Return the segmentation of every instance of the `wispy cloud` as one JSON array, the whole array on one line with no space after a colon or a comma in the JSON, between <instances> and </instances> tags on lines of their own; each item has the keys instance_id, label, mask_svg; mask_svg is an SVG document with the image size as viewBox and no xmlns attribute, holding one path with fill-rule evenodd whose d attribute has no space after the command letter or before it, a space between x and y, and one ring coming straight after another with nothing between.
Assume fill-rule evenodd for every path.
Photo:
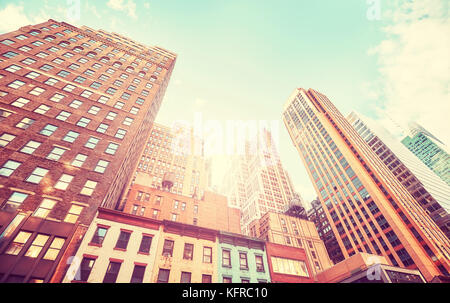
<instances>
[{"instance_id":1,"label":"wispy cloud","mask_svg":"<svg viewBox=\"0 0 450 303\"><path fill-rule=\"evenodd\" d=\"M126 12L127 15L134 19L137 19L136 10L136 3L132 0L127 0L129 1L123 0L109 0L107 4L107 6L113 9L114 10Z\"/></svg>"},{"instance_id":2,"label":"wispy cloud","mask_svg":"<svg viewBox=\"0 0 450 303\"><path fill-rule=\"evenodd\" d=\"M450 56L450 44L449 34L450 22L448 18L448 0L421 0L419 1L399 1L396 6L385 12L383 18L388 18L389 22L384 28L386 39L367 52L371 55L377 56L379 67L380 81L372 86L369 92L376 90L380 92L379 100L383 105L383 114L387 114L403 126L409 121L417 121L432 132L439 134L450 144L450 132L448 132L448 116L450 112L449 84Z\"/></svg>"},{"instance_id":3,"label":"wispy cloud","mask_svg":"<svg viewBox=\"0 0 450 303\"><path fill-rule=\"evenodd\" d=\"M6 7L0 10L0 32L7 32L12 31L24 26L43 22L49 19L49 17L41 12L32 16L29 16L25 13L23 5L9 4Z\"/></svg>"}]
</instances>

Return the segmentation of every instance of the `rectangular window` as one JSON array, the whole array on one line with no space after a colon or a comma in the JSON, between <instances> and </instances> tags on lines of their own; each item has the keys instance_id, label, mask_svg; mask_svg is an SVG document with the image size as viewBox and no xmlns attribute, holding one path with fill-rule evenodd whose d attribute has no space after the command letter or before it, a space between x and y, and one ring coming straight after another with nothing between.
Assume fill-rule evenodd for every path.
<instances>
[{"instance_id":1,"label":"rectangular window","mask_svg":"<svg viewBox=\"0 0 450 303\"><path fill-rule=\"evenodd\" d=\"M49 237L48 235L40 234L38 234L25 254L26 257L35 258L37 258L47 241L48 241Z\"/></svg>"},{"instance_id":2,"label":"rectangular window","mask_svg":"<svg viewBox=\"0 0 450 303\"><path fill-rule=\"evenodd\" d=\"M41 135L47 136L51 136L58 128L57 126L49 124L47 124L40 132Z\"/></svg>"},{"instance_id":3,"label":"rectangular window","mask_svg":"<svg viewBox=\"0 0 450 303\"><path fill-rule=\"evenodd\" d=\"M73 180L74 176L66 174L63 174L57 182L54 187L56 189L62 190L66 190L72 180Z\"/></svg>"},{"instance_id":4,"label":"rectangular window","mask_svg":"<svg viewBox=\"0 0 450 303\"><path fill-rule=\"evenodd\" d=\"M203 263L212 263L212 248L210 247L203 247Z\"/></svg>"},{"instance_id":5,"label":"rectangular window","mask_svg":"<svg viewBox=\"0 0 450 303\"><path fill-rule=\"evenodd\" d=\"M203 274L202 275L202 283L212 283L212 277L211 275Z\"/></svg>"},{"instance_id":6,"label":"rectangular window","mask_svg":"<svg viewBox=\"0 0 450 303\"><path fill-rule=\"evenodd\" d=\"M131 279L130 283L142 283L144 278L145 270L146 267L144 266L139 265L135 265Z\"/></svg>"},{"instance_id":7,"label":"rectangular window","mask_svg":"<svg viewBox=\"0 0 450 303\"><path fill-rule=\"evenodd\" d=\"M75 205L71 205L71 206L64 220L64 222L71 223L76 223L80 215L84 208L83 206Z\"/></svg>"},{"instance_id":8,"label":"rectangular window","mask_svg":"<svg viewBox=\"0 0 450 303\"><path fill-rule=\"evenodd\" d=\"M247 253L241 252L239 253L240 265L240 269L246 269L244 270L248 269L248 266Z\"/></svg>"},{"instance_id":9,"label":"rectangular window","mask_svg":"<svg viewBox=\"0 0 450 303\"><path fill-rule=\"evenodd\" d=\"M0 137L0 147L4 147L8 145L10 142L16 138L16 136L8 133L3 133Z\"/></svg>"},{"instance_id":10,"label":"rectangular window","mask_svg":"<svg viewBox=\"0 0 450 303\"><path fill-rule=\"evenodd\" d=\"M128 244L131 234L130 232L122 231L121 231L115 247L121 249L126 249L128 245Z\"/></svg>"},{"instance_id":11,"label":"rectangular window","mask_svg":"<svg viewBox=\"0 0 450 303\"><path fill-rule=\"evenodd\" d=\"M96 172L101 173L103 174L106 170L106 169L108 166L110 162L108 161L103 160L99 160L94 170Z\"/></svg>"},{"instance_id":12,"label":"rectangular window","mask_svg":"<svg viewBox=\"0 0 450 303\"><path fill-rule=\"evenodd\" d=\"M88 279L89 277L95 262L95 260L94 258L90 258L84 257L81 263L80 268L80 277L79 281L83 281L84 282L88 281Z\"/></svg>"},{"instance_id":13,"label":"rectangular window","mask_svg":"<svg viewBox=\"0 0 450 303\"><path fill-rule=\"evenodd\" d=\"M35 120L30 118L24 117L20 122L15 125L17 128L26 129L30 127L35 121Z\"/></svg>"},{"instance_id":14,"label":"rectangular window","mask_svg":"<svg viewBox=\"0 0 450 303\"><path fill-rule=\"evenodd\" d=\"M148 254L150 251L152 241L152 237L150 236L143 235L142 238L139 249L139 252Z\"/></svg>"},{"instance_id":15,"label":"rectangular window","mask_svg":"<svg viewBox=\"0 0 450 303\"><path fill-rule=\"evenodd\" d=\"M189 272L181 272L181 276L180 283L191 283L191 273Z\"/></svg>"},{"instance_id":16,"label":"rectangular window","mask_svg":"<svg viewBox=\"0 0 450 303\"><path fill-rule=\"evenodd\" d=\"M80 133L73 131L69 131L64 137L62 140L66 142L72 143L77 139L80 134Z\"/></svg>"},{"instance_id":17,"label":"rectangular window","mask_svg":"<svg viewBox=\"0 0 450 303\"><path fill-rule=\"evenodd\" d=\"M9 198L5 203L3 206L3 209L7 211L13 211L20 207L25 200L28 196L29 195L24 193L18 192L13 192Z\"/></svg>"},{"instance_id":18,"label":"rectangular window","mask_svg":"<svg viewBox=\"0 0 450 303\"><path fill-rule=\"evenodd\" d=\"M33 216L42 218L46 218L53 208L55 206L56 202L57 201L45 198L44 198L40 205L35 211L33 215Z\"/></svg>"},{"instance_id":19,"label":"rectangular window","mask_svg":"<svg viewBox=\"0 0 450 303\"><path fill-rule=\"evenodd\" d=\"M82 166L86 160L88 156L83 154L77 154L73 161L72 161L71 165L77 167L82 167Z\"/></svg>"},{"instance_id":20,"label":"rectangular window","mask_svg":"<svg viewBox=\"0 0 450 303\"><path fill-rule=\"evenodd\" d=\"M165 239L162 255L168 257L172 257L174 245L174 241Z\"/></svg>"},{"instance_id":21,"label":"rectangular window","mask_svg":"<svg viewBox=\"0 0 450 303\"><path fill-rule=\"evenodd\" d=\"M16 169L23 163L11 160L8 160L0 169L0 176L9 177L13 174Z\"/></svg>"},{"instance_id":22,"label":"rectangular window","mask_svg":"<svg viewBox=\"0 0 450 303\"><path fill-rule=\"evenodd\" d=\"M101 226L97 227L96 231L91 241L91 243L98 244L98 245L102 245L103 241L106 236L108 229L104 227L99 227Z\"/></svg>"},{"instance_id":23,"label":"rectangular window","mask_svg":"<svg viewBox=\"0 0 450 303\"><path fill-rule=\"evenodd\" d=\"M44 104L42 104L38 106L34 111L36 113L44 115L45 114L52 108Z\"/></svg>"},{"instance_id":24,"label":"rectangular window","mask_svg":"<svg viewBox=\"0 0 450 303\"><path fill-rule=\"evenodd\" d=\"M119 272L120 271L121 263L117 262L113 262L111 261L107 269L105 276L103 280L103 283L115 283Z\"/></svg>"},{"instance_id":25,"label":"rectangular window","mask_svg":"<svg viewBox=\"0 0 450 303\"><path fill-rule=\"evenodd\" d=\"M107 154L114 155L119 147L119 144L114 143L110 143L106 149L105 152Z\"/></svg>"},{"instance_id":26,"label":"rectangular window","mask_svg":"<svg viewBox=\"0 0 450 303\"><path fill-rule=\"evenodd\" d=\"M256 255L255 258L256 264L256 268L257 272L263 272L265 271L264 266L263 257L259 255Z\"/></svg>"},{"instance_id":27,"label":"rectangular window","mask_svg":"<svg viewBox=\"0 0 450 303\"><path fill-rule=\"evenodd\" d=\"M49 247L43 258L44 260L48 260L55 261L58 256L65 242L65 238L55 237Z\"/></svg>"},{"instance_id":28,"label":"rectangular window","mask_svg":"<svg viewBox=\"0 0 450 303\"><path fill-rule=\"evenodd\" d=\"M166 269L159 269L158 277L157 279L157 283L168 283L169 280L170 270Z\"/></svg>"},{"instance_id":29,"label":"rectangular window","mask_svg":"<svg viewBox=\"0 0 450 303\"><path fill-rule=\"evenodd\" d=\"M100 139L94 137L90 137L86 143L85 146L86 147L90 149L94 149L100 140Z\"/></svg>"},{"instance_id":30,"label":"rectangular window","mask_svg":"<svg viewBox=\"0 0 450 303\"><path fill-rule=\"evenodd\" d=\"M49 170L40 167L36 167L30 175L26 180L28 182L36 184L39 184L46 174L47 174Z\"/></svg>"},{"instance_id":31,"label":"rectangular window","mask_svg":"<svg viewBox=\"0 0 450 303\"><path fill-rule=\"evenodd\" d=\"M185 243L183 257L183 259L188 260L192 260L193 258L193 253L194 245L189 243Z\"/></svg>"},{"instance_id":32,"label":"rectangular window","mask_svg":"<svg viewBox=\"0 0 450 303\"><path fill-rule=\"evenodd\" d=\"M229 250L222 250L222 266L225 267L231 267L231 251Z\"/></svg>"},{"instance_id":33,"label":"rectangular window","mask_svg":"<svg viewBox=\"0 0 450 303\"><path fill-rule=\"evenodd\" d=\"M76 99L72 101L69 105L70 107L78 109L83 103L82 101L78 100L76 100Z\"/></svg>"},{"instance_id":34,"label":"rectangular window","mask_svg":"<svg viewBox=\"0 0 450 303\"><path fill-rule=\"evenodd\" d=\"M29 239L31 237L32 233L28 232L20 231L16 237L14 239L7 249L4 253L4 254L13 255L18 255L21 251L23 248L25 244Z\"/></svg>"},{"instance_id":35,"label":"rectangular window","mask_svg":"<svg viewBox=\"0 0 450 303\"><path fill-rule=\"evenodd\" d=\"M97 185L97 182L91 180L87 180L85 184L80 193L80 194L88 196L91 196L95 189Z\"/></svg>"}]
</instances>

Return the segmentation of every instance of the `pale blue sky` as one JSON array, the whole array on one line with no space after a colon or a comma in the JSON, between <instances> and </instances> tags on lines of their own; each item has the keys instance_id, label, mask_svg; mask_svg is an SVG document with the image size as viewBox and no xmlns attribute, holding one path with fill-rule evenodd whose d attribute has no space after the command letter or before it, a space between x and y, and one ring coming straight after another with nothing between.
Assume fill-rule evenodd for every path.
<instances>
[{"instance_id":1,"label":"pale blue sky","mask_svg":"<svg viewBox=\"0 0 450 303\"><path fill-rule=\"evenodd\" d=\"M282 162L290 175L295 187L308 202L315 197L313 188L299 157L280 119L283 105L293 90L298 87L313 88L325 93L345 115L356 110L368 116L375 116L375 107L381 107L384 102L382 97L373 95L373 87L380 85L380 63L376 55L369 55L368 50L377 47L386 37L386 31L382 29L393 20L384 17L380 20L370 21L366 16L369 5L366 0L266 1L199 0L187 1L164 0L160 1L118 0L103 1L81 0L81 19L72 23L119 33L147 45L157 45L179 54L177 61L162 107L155 121L168 124L175 120L194 120L194 112L201 112L204 119L231 120L280 120L280 151ZM31 22L49 17L59 20L64 20L69 1L46 0L43 8L42 1L7 1L1 0L0 11L12 5ZM380 1L383 14L385 1Z\"/></svg>"}]
</instances>

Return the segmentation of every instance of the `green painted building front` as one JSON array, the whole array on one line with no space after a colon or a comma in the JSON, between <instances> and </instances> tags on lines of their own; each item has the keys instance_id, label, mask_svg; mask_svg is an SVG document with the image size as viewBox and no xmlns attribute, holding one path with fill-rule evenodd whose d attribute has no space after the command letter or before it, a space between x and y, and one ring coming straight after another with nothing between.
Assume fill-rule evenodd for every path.
<instances>
[{"instance_id":1,"label":"green painted building front","mask_svg":"<svg viewBox=\"0 0 450 303\"><path fill-rule=\"evenodd\" d=\"M270 283L270 275L265 246L265 242L257 239L235 234L223 232L219 232L218 239L218 259L217 263L218 269L218 283Z\"/></svg>"}]
</instances>

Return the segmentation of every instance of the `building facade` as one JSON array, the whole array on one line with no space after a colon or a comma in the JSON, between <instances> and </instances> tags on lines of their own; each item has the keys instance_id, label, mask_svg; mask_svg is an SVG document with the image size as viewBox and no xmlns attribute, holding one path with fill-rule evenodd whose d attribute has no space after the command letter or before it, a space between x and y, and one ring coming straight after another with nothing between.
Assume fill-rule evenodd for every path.
<instances>
[{"instance_id":1,"label":"building facade","mask_svg":"<svg viewBox=\"0 0 450 303\"><path fill-rule=\"evenodd\" d=\"M312 89L307 90L300 88L293 92L284 108L283 119L292 140L299 153L317 193L319 199L345 258L360 252L372 253L386 257L391 265L420 270L428 282L439 274L448 274L450 263L450 251L449 240L421 206L377 156L351 125L326 96Z\"/></svg>"},{"instance_id":2,"label":"building facade","mask_svg":"<svg viewBox=\"0 0 450 303\"><path fill-rule=\"evenodd\" d=\"M263 129L260 134L258 140L253 139L246 142L244 155L233 156L230 162L230 166L225 176L222 191L230 201L230 205L238 206L241 210L241 229L243 234L249 235L249 225L253 220L258 219L268 211L283 212L289 204L291 200L295 198L301 200L301 198L297 193L294 197L294 190L287 172L283 167L277 151L277 147L270 131Z\"/></svg>"},{"instance_id":3,"label":"building facade","mask_svg":"<svg viewBox=\"0 0 450 303\"><path fill-rule=\"evenodd\" d=\"M258 239L248 237L242 235L224 232L219 232L218 237L218 255L217 268L218 283L267 283L271 282L270 274L265 247L265 242Z\"/></svg>"},{"instance_id":4,"label":"building facade","mask_svg":"<svg viewBox=\"0 0 450 303\"><path fill-rule=\"evenodd\" d=\"M311 275L314 276L319 272L325 270L333 265L326 248L318 233L314 222L281 213L268 212L258 220L252 223L250 230L254 233L253 237L263 239L271 243L294 247L303 248L309 264L311 265Z\"/></svg>"},{"instance_id":5,"label":"building facade","mask_svg":"<svg viewBox=\"0 0 450 303\"><path fill-rule=\"evenodd\" d=\"M380 126L375 124L368 118L364 117L360 114L353 112L347 118L355 129L368 144L378 157L383 161L396 177L405 187L410 193L421 205L446 235L450 238L450 187L436 175L399 142L398 142L384 129Z\"/></svg>"},{"instance_id":6,"label":"building facade","mask_svg":"<svg viewBox=\"0 0 450 303\"><path fill-rule=\"evenodd\" d=\"M135 216L104 208L99 208L97 215L93 220L83 238L82 242L73 258L67 263L62 281L52 281L66 283L147 283L152 282L152 278L157 248L159 242L161 221Z\"/></svg>"},{"instance_id":7,"label":"building facade","mask_svg":"<svg viewBox=\"0 0 450 303\"><path fill-rule=\"evenodd\" d=\"M177 194L165 188L158 189L145 185L147 178L140 173L136 178L128 193L123 210L124 212L150 218L161 220L168 220L186 224L196 225L202 227L232 232L236 233L240 233L240 209L233 207L229 207L227 201L227 197L208 191L203 192L203 196L199 198Z\"/></svg>"},{"instance_id":8,"label":"building facade","mask_svg":"<svg viewBox=\"0 0 450 303\"><path fill-rule=\"evenodd\" d=\"M314 222L320 238L323 242L325 246L329 256L333 263L336 264L344 260L344 256L335 236L332 230L331 224L328 221L324 211L320 203L317 199L311 202L311 209L309 209L307 213L309 221Z\"/></svg>"},{"instance_id":9,"label":"building facade","mask_svg":"<svg viewBox=\"0 0 450 303\"><path fill-rule=\"evenodd\" d=\"M272 283L313 283L315 279L313 274L304 249L267 242L266 245L267 251L267 255Z\"/></svg>"},{"instance_id":10,"label":"building facade","mask_svg":"<svg viewBox=\"0 0 450 303\"><path fill-rule=\"evenodd\" d=\"M17 230L3 230L24 216L35 222L33 217L52 221L52 230L57 230L54 224L61 223L61 230L67 230L66 224L79 224L87 226L93 218L99 205L112 206L116 204L136 165L153 121L161 103L176 60L176 55L157 47L147 47L118 35L83 27L79 28L63 22L49 20L40 24L23 27L15 31L0 35L0 108L2 128L0 132L0 217L11 220L0 227L0 233L5 233L1 249L9 246L19 234ZM48 231L50 238L43 244L45 236L35 239L42 245L51 245L52 237L61 236L57 231ZM68 231L64 236L67 242L71 236ZM28 240L35 238L33 233Z\"/></svg>"},{"instance_id":11,"label":"building facade","mask_svg":"<svg viewBox=\"0 0 450 303\"><path fill-rule=\"evenodd\" d=\"M410 127L410 135L405 137L402 141L403 145L416 155L419 160L421 161L443 180L446 184L450 186L450 155L446 146L442 142L421 126L414 122Z\"/></svg>"}]
</instances>

